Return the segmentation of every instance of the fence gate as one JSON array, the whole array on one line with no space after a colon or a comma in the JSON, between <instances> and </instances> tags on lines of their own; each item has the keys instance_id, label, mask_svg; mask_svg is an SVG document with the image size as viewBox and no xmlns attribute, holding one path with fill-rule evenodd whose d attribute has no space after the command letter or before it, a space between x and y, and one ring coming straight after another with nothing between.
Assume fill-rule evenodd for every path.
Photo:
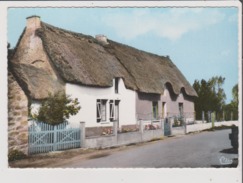
<instances>
[{"instance_id":1,"label":"fence gate","mask_svg":"<svg viewBox=\"0 0 243 183\"><path fill-rule=\"evenodd\" d=\"M29 127L29 138L28 142L29 146L29 154L43 153L53 151L69 149L75 148L79 148L81 145L81 139L80 128L72 128L68 127L68 122L63 123L58 125L51 125L41 122L32 121Z\"/></svg>"},{"instance_id":2,"label":"fence gate","mask_svg":"<svg viewBox=\"0 0 243 183\"><path fill-rule=\"evenodd\" d=\"M168 136L171 135L171 124L169 123L171 123L169 119L167 118L165 118L164 123L164 136Z\"/></svg>"}]
</instances>

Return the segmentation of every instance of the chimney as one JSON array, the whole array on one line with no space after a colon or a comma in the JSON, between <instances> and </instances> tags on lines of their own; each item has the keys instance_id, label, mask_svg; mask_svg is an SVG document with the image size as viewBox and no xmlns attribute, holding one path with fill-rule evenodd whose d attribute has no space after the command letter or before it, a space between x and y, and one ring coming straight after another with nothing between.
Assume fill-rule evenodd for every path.
<instances>
[{"instance_id":1,"label":"chimney","mask_svg":"<svg viewBox=\"0 0 243 183\"><path fill-rule=\"evenodd\" d=\"M40 23L41 21L40 22L40 17L35 15L25 18L27 19L27 26L26 24L27 30L36 30L36 29L41 27Z\"/></svg>"},{"instance_id":2,"label":"chimney","mask_svg":"<svg viewBox=\"0 0 243 183\"><path fill-rule=\"evenodd\" d=\"M107 37L104 35L98 34L100 35L96 35L95 37L97 41L103 45L105 45L109 44L107 40Z\"/></svg>"}]
</instances>

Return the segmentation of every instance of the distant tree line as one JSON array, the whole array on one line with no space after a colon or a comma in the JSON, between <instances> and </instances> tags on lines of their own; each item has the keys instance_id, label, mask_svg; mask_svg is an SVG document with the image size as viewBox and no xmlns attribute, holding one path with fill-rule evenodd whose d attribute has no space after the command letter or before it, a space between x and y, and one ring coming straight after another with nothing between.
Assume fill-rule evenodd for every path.
<instances>
[{"instance_id":1,"label":"distant tree line","mask_svg":"<svg viewBox=\"0 0 243 183\"><path fill-rule=\"evenodd\" d=\"M227 121L230 115L230 119L232 114L233 121L234 120L237 120L238 118L238 103L239 103L238 99L239 101L238 96L238 84L237 84L232 88L232 92L233 100L228 104L223 106L223 110L225 111L226 118L227 117L226 119Z\"/></svg>"},{"instance_id":2,"label":"distant tree line","mask_svg":"<svg viewBox=\"0 0 243 183\"><path fill-rule=\"evenodd\" d=\"M209 121L210 115L214 111L216 115L216 120L220 121L223 120L232 120L230 119L237 120L238 118L238 84L235 85L232 90L233 100L228 104L225 103L226 97L223 87L224 81L225 83L225 78L221 76L214 76L207 81L203 79L201 81L197 80L194 81L193 87L199 96L194 100L195 104L196 120L202 120L203 116L202 114L204 113L205 120Z\"/></svg>"}]
</instances>

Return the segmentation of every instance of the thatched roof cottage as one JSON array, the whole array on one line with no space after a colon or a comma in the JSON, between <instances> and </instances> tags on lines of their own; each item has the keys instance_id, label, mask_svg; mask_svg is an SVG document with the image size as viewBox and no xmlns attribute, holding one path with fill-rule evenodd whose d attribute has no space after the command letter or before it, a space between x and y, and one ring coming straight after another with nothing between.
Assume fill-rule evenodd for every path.
<instances>
[{"instance_id":1,"label":"thatched roof cottage","mask_svg":"<svg viewBox=\"0 0 243 183\"><path fill-rule=\"evenodd\" d=\"M81 121L85 121L87 126L97 126L108 125L115 120L119 121L119 126L131 124L136 124L138 119L151 119L164 118L170 115L178 115L184 113L192 114L193 118L194 108L193 98L197 96L195 91L183 75L168 57L161 56L150 53L110 40L101 34L94 37L73 32L55 27L46 23L42 22L38 16L27 17L27 25L20 37L9 65L15 76L28 97L31 105L38 105L38 101L46 98L49 92L54 93L61 90L78 99L82 108L78 114L70 119L70 123L77 123Z\"/></svg>"}]
</instances>

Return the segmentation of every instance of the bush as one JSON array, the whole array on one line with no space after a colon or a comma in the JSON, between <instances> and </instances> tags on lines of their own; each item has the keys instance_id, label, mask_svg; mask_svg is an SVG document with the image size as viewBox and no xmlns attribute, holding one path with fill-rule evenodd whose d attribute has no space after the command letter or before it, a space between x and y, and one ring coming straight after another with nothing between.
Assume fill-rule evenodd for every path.
<instances>
[{"instance_id":1,"label":"bush","mask_svg":"<svg viewBox=\"0 0 243 183\"><path fill-rule=\"evenodd\" d=\"M28 156L26 155L21 151L15 150L13 150L9 152L8 155L8 160L9 162L12 161L24 159Z\"/></svg>"},{"instance_id":2,"label":"bush","mask_svg":"<svg viewBox=\"0 0 243 183\"><path fill-rule=\"evenodd\" d=\"M173 127L179 127L180 125L180 121L175 119L174 122Z\"/></svg>"},{"instance_id":3,"label":"bush","mask_svg":"<svg viewBox=\"0 0 243 183\"><path fill-rule=\"evenodd\" d=\"M41 106L39 110L38 114L36 114L32 115L33 118L39 121L41 121L52 125L56 125L62 123L72 115L76 115L81 108L79 105L78 98L72 99L63 92L59 92L53 95L49 94L49 96L46 100L42 101Z\"/></svg>"}]
</instances>

